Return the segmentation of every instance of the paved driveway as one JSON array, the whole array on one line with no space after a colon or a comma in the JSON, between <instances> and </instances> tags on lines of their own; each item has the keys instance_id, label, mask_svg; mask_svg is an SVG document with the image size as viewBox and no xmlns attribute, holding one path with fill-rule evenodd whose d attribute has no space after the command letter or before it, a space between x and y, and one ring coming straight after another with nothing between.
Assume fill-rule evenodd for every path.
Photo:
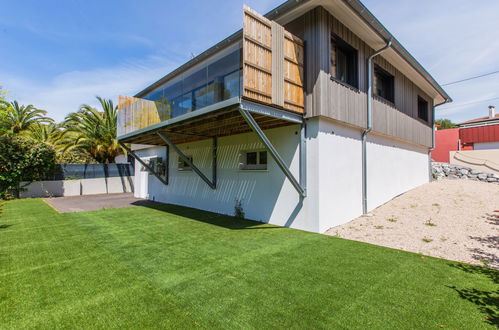
<instances>
[{"instance_id":1,"label":"paved driveway","mask_svg":"<svg viewBox=\"0 0 499 330\"><path fill-rule=\"evenodd\" d=\"M43 200L57 210L58 212L63 213L90 211L108 208L119 208L135 206L152 205L156 203L154 202L134 197L132 193L120 193L118 194L103 194L97 195L75 196L67 197L45 198Z\"/></svg>"}]
</instances>

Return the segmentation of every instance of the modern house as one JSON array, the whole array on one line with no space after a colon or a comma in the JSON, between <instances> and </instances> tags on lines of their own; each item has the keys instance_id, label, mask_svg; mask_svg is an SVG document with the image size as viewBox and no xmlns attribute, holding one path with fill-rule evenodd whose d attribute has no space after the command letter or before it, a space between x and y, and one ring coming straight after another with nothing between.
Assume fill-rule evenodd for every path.
<instances>
[{"instance_id":1,"label":"modern house","mask_svg":"<svg viewBox=\"0 0 499 330\"><path fill-rule=\"evenodd\" d=\"M457 128L436 131L436 147L432 155L434 161L440 162L444 162L471 167L481 171L499 174L499 115L495 113L495 106L489 106L488 111L488 116L472 119L459 124Z\"/></svg>"},{"instance_id":2,"label":"modern house","mask_svg":"<svg viewBox=\"0 0 499 330\"><path fill-rule=\"evenodd\" d=\"M433 144L434 107L452 100L431 76L358 0L290 0L263 16L246 7L243 11L243 28L132 97L119 97L118 138L137 160L135 190L138 197L233 215L236 206L242 207L246 218L315 232L322 232L368 212L403 192L428 182L430 177L430 154Z\"/></svg>"}]
</instances>

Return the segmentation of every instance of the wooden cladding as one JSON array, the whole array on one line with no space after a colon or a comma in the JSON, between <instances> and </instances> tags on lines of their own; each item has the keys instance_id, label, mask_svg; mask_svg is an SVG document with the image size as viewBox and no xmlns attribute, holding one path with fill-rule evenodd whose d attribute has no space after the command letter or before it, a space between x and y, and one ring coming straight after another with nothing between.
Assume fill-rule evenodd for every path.
<instances>
[{"instance_id":1,"label":"wooden cladding","mask_svg":"<svg viewBox=\"0 0 499 330\"><path fill-rule=\"evenodd\" d=\"M304 113L304 95L303 91L304 71L304 45L302 40L287 31L281 26L274 22L267 19L244 5L243 40L243 96L260 102L275 105L291 111Z\"/></svg>"},{"instance_id":2,"label":"wooden cladding","mask_svg":"<svg viewBox=\"0 0 499 330\"><path fill-rule=\"evenodd\" d=\"M142 129L169 119L171 113L169 104L164 104L159 101L156 102L138 98L125 96L118 96L118 109L117 118L118 116L117 135L120 136Z\"/></svg>"}]
</instances>

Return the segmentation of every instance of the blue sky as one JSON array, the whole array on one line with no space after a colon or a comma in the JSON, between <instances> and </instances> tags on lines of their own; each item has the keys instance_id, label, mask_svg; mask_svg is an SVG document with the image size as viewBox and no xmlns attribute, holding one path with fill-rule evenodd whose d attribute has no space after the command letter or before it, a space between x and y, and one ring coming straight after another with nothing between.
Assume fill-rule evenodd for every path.
<instances>
[{"instance_id":1,"label":"blue sky","mask_svg":"<svg viewBox=\"0 0 499 330\"><path fill-rule=\"evenodd\" d=\"M198 54L240 28L242 1L200 0L177 1L165 0L121 1L93 0L40 1L28 0L5 0L0 2L0 39L2 47L0 53L0 84L10 91L13 98L47 110L57 120L62 120L67 113L74 111L83 103L95 104L94 95L116 99L118 94L132 95L191 58L192 54ZM499 17L499 1L495 0L363 0L365 4L378 18L441 84L499 69ZM499 74L445 87L455 102L438 108L436 117L446 117L458 121L485 115L489 104L499 105ZM284 0L246 0L246 4L263 14L280 4ZM478 102L492 97L496 100Z\"/></svg>"}]
</instances>

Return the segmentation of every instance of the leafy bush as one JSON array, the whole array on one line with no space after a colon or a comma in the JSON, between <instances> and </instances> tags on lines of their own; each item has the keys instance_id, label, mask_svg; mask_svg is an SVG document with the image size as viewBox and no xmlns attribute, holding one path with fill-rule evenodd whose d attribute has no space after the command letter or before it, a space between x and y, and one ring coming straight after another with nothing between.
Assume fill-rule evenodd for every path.
<instances>
[{"instance_id":1,"label":"leafy bush","mask_svg":"<svg viewBox=\"0 0 499 330\"><path fill-rule=\"evenodd\" d=\"M69 150L71 151L62 152L58 152L56 156L56 163L59 164L94 164L98 163L90 154L82 152L75 150Z\"/></svg>"},{"instance_id":2,"label":"leafy bush","mask_svg":"<svg viewBox=\"0 0 499 330\"><path fill-rule=\"evenodd\" d=\"M436 120L435 123L436 125L440 125L437 128L438 130L454 128L455 128L459 127L449 119L438 119L440 120Z\"/></svg>"},{"instance_id":3,"label":"leafy bush","mask_svg":"<svg viewBox=\"0 0 499 330\"><path fill-rule=\"evenodd\" d=\"M234 216L237 218L241 219L245 219L245 214L242 203L242 200L236 198L235 203L234 212Z\"/></svg>"},{"instance_id":4,"label":"leafy bush","mask_svg":"<svg viewBox=\"0 0 499 330\"><path fill-rule=\"evenodd\" d=\"M42 180L48 175L53 173L56 168L55 162L56 158L56 153L52 147L44 143L40 143L26 137L20 136L2 136L0 139L0 198L8 197L11 194L18 198L21 190L30 182Z\"/></svg>"}]
</instances>

